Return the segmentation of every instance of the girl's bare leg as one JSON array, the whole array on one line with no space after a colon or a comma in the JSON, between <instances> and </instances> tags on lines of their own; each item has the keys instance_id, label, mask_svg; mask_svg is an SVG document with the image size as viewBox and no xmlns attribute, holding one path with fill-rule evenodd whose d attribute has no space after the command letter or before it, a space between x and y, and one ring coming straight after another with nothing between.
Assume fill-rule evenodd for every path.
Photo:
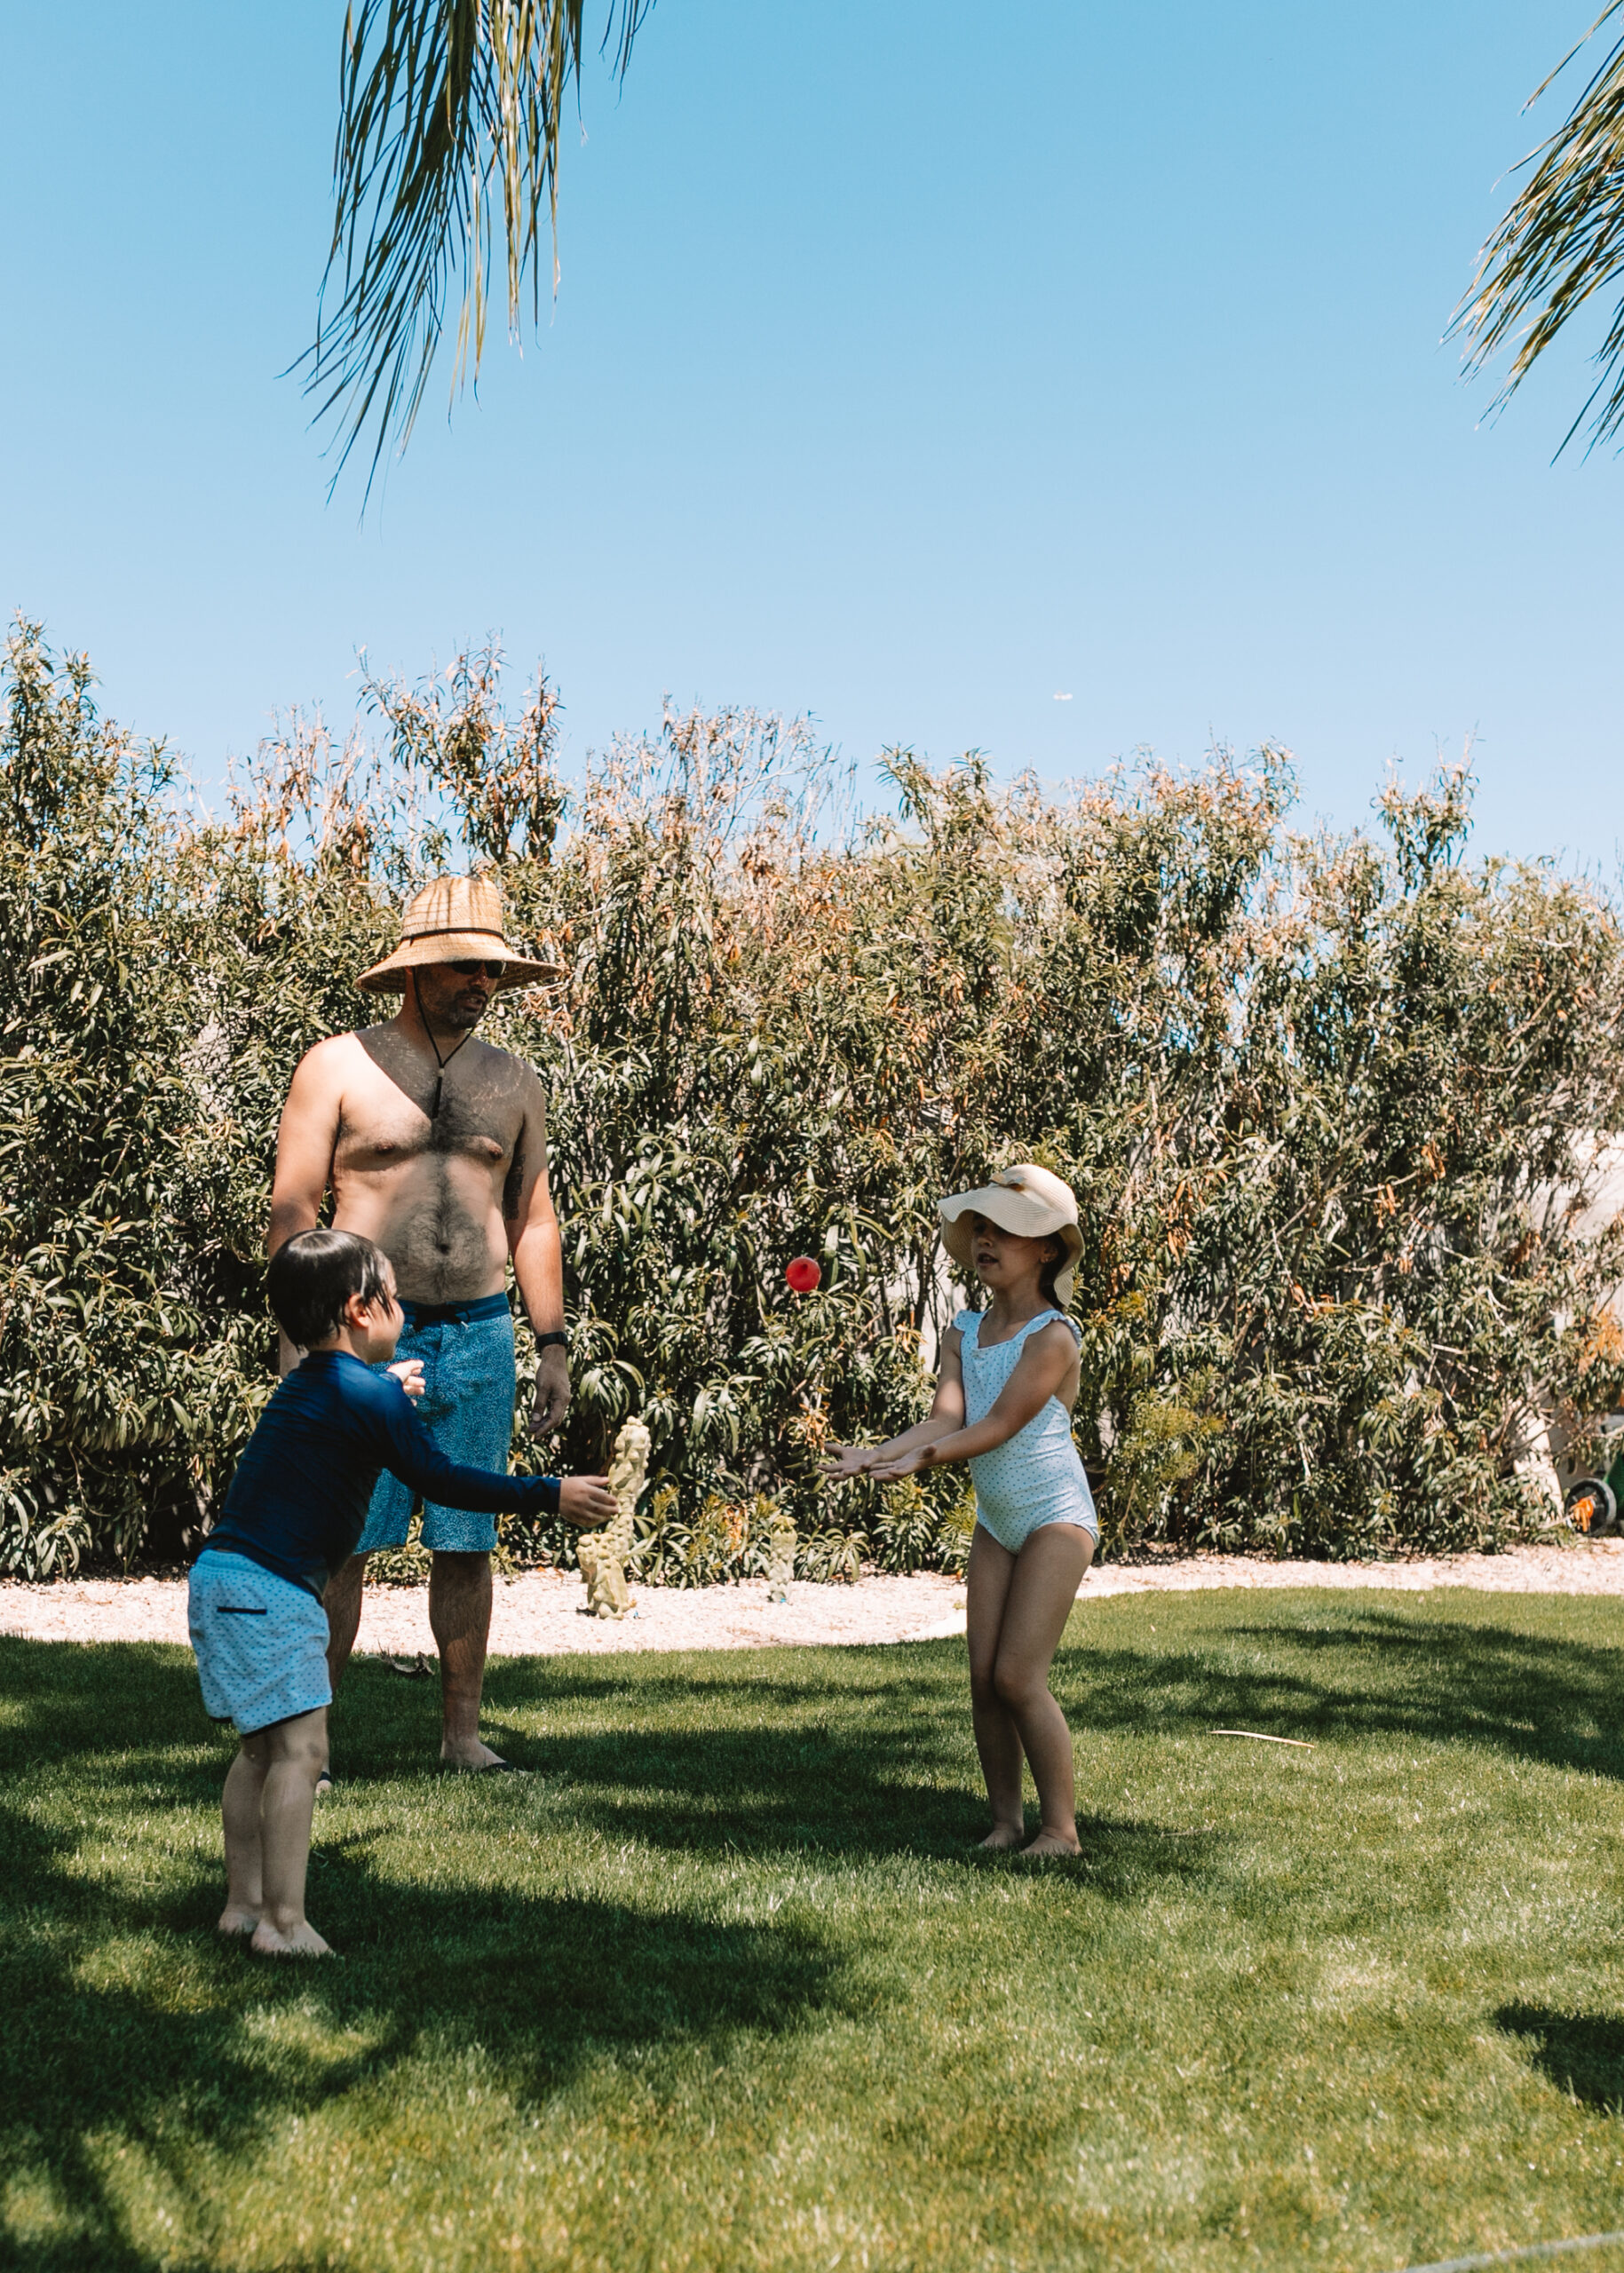
<instances>
[{"instance_id":1,"label":"girl's bare leg","mask_svg":"<svg viewBox=\"0 0 1624 2273\"><path fill-rule=\"evenodd\" d=\"M328 1758L325 1706L277 1723L259 1733L269 1753L261 1810L264 1908L252 1946L261 1953L313 1955L329 1954L329 1946L305 1918L305 1882L316 1781Z\"/></svg>"},{"instance_id":2,"label":"girl's bare leg","mask_svg":"<svg viewBox=\"0 0 1624 2273\"><path fill-rule=\"evenodd\" d=\"M226 1905L217 1927L222 1935L238 1936L253 1932L259 1924L263 1909L263 1879L261 1841L261 1803L268 1758L262 1733L242 1738L226 1780L222 1805L225 1849L228 1881Z\"/></svg>"},{"instance_id":3,"label":"girl's bare leg","mask_svg":"<svg viewBox=\"0 0 1624 2273\"><path fill-rule=\"evenodd\" d=\"M1010 1716L1033 1770L1041 1806L1040 1832L1022 1851L1031 1855L1074 1854L1080 1850L1075 1825L1072 1739L1065 1718L1047 1686L1050 1669L1078 1589L1093 1557L1093 1536L1078 1525L1053 1524L1035 1531L1018 1556L1007 1590L993 1672L993 1691Z\"/></svg>"},{"instance_id":4,"label":"girl's bare leg","mask_svg":"<svg viewBox=\"0 0 1624 2273\"><path fill-rule=\"evenodd\" d=\"M998 1695L994 1679L1006 1604L1018 1560L978 1525L973 1532L967 1573L967 1627L974 1736L991 1806L994 1828L981 1845L996 1849L1020 1846L1026 1840L1022 1791L1023 1745L1014 1717Z\"/></svg>"}]
</instances>

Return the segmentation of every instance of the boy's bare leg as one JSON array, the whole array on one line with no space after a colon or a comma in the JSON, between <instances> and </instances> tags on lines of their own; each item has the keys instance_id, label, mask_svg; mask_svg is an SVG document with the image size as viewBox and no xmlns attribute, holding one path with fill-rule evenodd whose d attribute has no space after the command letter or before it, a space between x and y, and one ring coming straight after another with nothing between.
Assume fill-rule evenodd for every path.
<instances>
[{"instance_id":1,"label":"boy's bare leg","mask_svg":"<svg viewBox=\"0 0 1624 2273\"><path fill-rule=\"evenodd\" d=\"M329 1625L328 1659L329 1680L335 1699L357 1635L361 1612L364 1578L367 1558L365 1554L353 1554L329 1579L323 1597Z\"/></svg>"},{"instance_id":2,"label":"boy's bare leg","mask_svg":"<svg viewBox=\"0 0 1624 2273\"><path fill-rule=\"evenodd\" d=\"M261 1809L264 1906L251 1946L257 1952L277 1955L318 1955L329 1953L329 1946L305 1917L305 1884L316 1781L327 1757L326 1707L278 1723L259 1733L269 1753Z\"/></svg>"},{"instance_id":3,"label":"boy's bare leg","mask_svg":"<svg viewBox=\"0 0 1624 2273\"><path fill-rule=\"evenodd\" d=\"M492 1605L492 1580L489 1554L436 1551L432 1556L429 1597L429 1617L441 1666L443 1727L440 1759L448 1764L475 1770L499 1764L499 1755L479 1739L479 1721Z\"/></svg>"},{"instance_id":4,"label":"boy's bare leg","mask_svg":"<svg viewBox=\"0 0 1624 2273\"><path fill-rule=\"evenodd\" d=\"M997 1850L1022 1845L1026 1838L1022 1791L1023 1746L1015 1720L995 1689L994 1677L1007 1600L1018 1560L978 1525L973 1532L967 1572L967 1626L974 1735L993 1816L993 1830L980 1844Z\"/></svg>"},{"instance_id":5,"label":"boy's bare leg","mask_svg":"<svg viewBox=\"0 0 1624 2273\"><path fill-rule=\"evenodd\" d=\"M222 1807L227 1888L226 1905L217 1924L221 1935L238 1936L253 1932L260 1922L264 1900L261 1839L261 1801L269 1756L262 1733L243 1738L226 1778Z\"/></svg>"},{"instance_id":6,"label":"boy's bare leg","mask_svg":"<svg viewBox=\"0 0 1624 2273\"><path fill-rule=\"evenodd\" d=\"M1041 1809L1040 1832L1021 1851L1034 1856L1077 1853L1072 1739L1066 1720L1047 1686L1050 1669L1078 1589L1093 1557L1093 1536L1080 1525L1055 1523L1034 1532L1018 1558L1004 1610L994 1675L994 1691L1014 1719L1036 1783Z\"/></svg>"}]
</instances>

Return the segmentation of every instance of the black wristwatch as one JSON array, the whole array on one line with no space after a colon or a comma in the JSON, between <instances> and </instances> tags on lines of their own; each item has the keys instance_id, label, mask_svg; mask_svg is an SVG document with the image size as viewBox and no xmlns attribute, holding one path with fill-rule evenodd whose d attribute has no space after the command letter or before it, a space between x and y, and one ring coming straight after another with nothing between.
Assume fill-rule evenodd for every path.
<instances>
[{"instance_id":1,"label":"black wristwatch","mask_svg":"<svg viewBox=\"0 0 1624 2273\"><path fill-rule=\"evenodd\" d=\"M559 1346L567 1347L568 1336L565 1331L555 1330L535 1335L535 1345L538 1351L550 1346Z\"/></svg>"}]
</instances>

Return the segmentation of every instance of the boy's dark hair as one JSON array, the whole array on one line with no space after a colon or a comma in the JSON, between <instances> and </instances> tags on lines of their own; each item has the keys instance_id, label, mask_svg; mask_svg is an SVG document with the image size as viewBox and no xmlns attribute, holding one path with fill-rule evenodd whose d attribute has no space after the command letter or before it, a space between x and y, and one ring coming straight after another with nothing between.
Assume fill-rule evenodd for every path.
<instances>
[{"instance_id":1,"label":"boy's dark hair","mask_svg":"<svg viewBox=\"0 0 1624 2273\"><path fill-rule=\"evenodd\" d=\"M355 1234L330 1229L315 1229L294 1235L273 1255L267 1270L267 1291L273 1313L290 1341L305 1350L343 1327L346 1303L353 1295L373 1303L386 1294L386 1257L374 1241Z\"/></svg>"}]
</instances>

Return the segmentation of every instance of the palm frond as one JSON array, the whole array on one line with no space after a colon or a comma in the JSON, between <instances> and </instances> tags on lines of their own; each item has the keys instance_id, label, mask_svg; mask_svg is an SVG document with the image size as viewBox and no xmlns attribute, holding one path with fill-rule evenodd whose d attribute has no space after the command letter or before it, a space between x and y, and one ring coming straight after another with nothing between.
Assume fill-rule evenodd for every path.
<instances>
[{"instance_id":1,"label":"palm frond","mask_svg":"<svg viewBox=\"0 0 1624 2273\"><path fill-rule=\"evenodd\" d=\"M583 0L353 0L345 21L335 170L337 210L313 345L303 360L319 418L336 413L341 424L340 470L364 432L375 437L369 484L392 434L403 447L417 414L446 323L448 298L460 281L461 301L450 384L454 395L481 361L496 214L504 237L509 332L519 333L527 279L533 320L539 316L543 211L547 215L550 282L555 290L558 137L568 91L581 78ZM653 0L609 0L603 44L622 75Z\"/></svg>"},{"instance_id":2,"label":"palm frond","mask_svg":"<svg viewBox=\"0 0 1624 2273\"><path fill-rule=\"evenodd\" d=\"M1476 374L1509 344L1514 353L1496 405L1508 400L1547 347L1580 308L1624 274L1624 38L1619 40L1596 71L1560 129L1521 162L1534 170L1481 255L1473 283L1450 328L1471 342L1467 368ZM1592 446L1624 430L1624 305L1616 305L1595 359L1601 375L1563 440L1565 445L1601 399L1592 426ZM1624 5L1624 0L1611 0L1588 33L1537 89L1531 103L1543 95L1564 68Z\"/></svg>"}]
</instances>

